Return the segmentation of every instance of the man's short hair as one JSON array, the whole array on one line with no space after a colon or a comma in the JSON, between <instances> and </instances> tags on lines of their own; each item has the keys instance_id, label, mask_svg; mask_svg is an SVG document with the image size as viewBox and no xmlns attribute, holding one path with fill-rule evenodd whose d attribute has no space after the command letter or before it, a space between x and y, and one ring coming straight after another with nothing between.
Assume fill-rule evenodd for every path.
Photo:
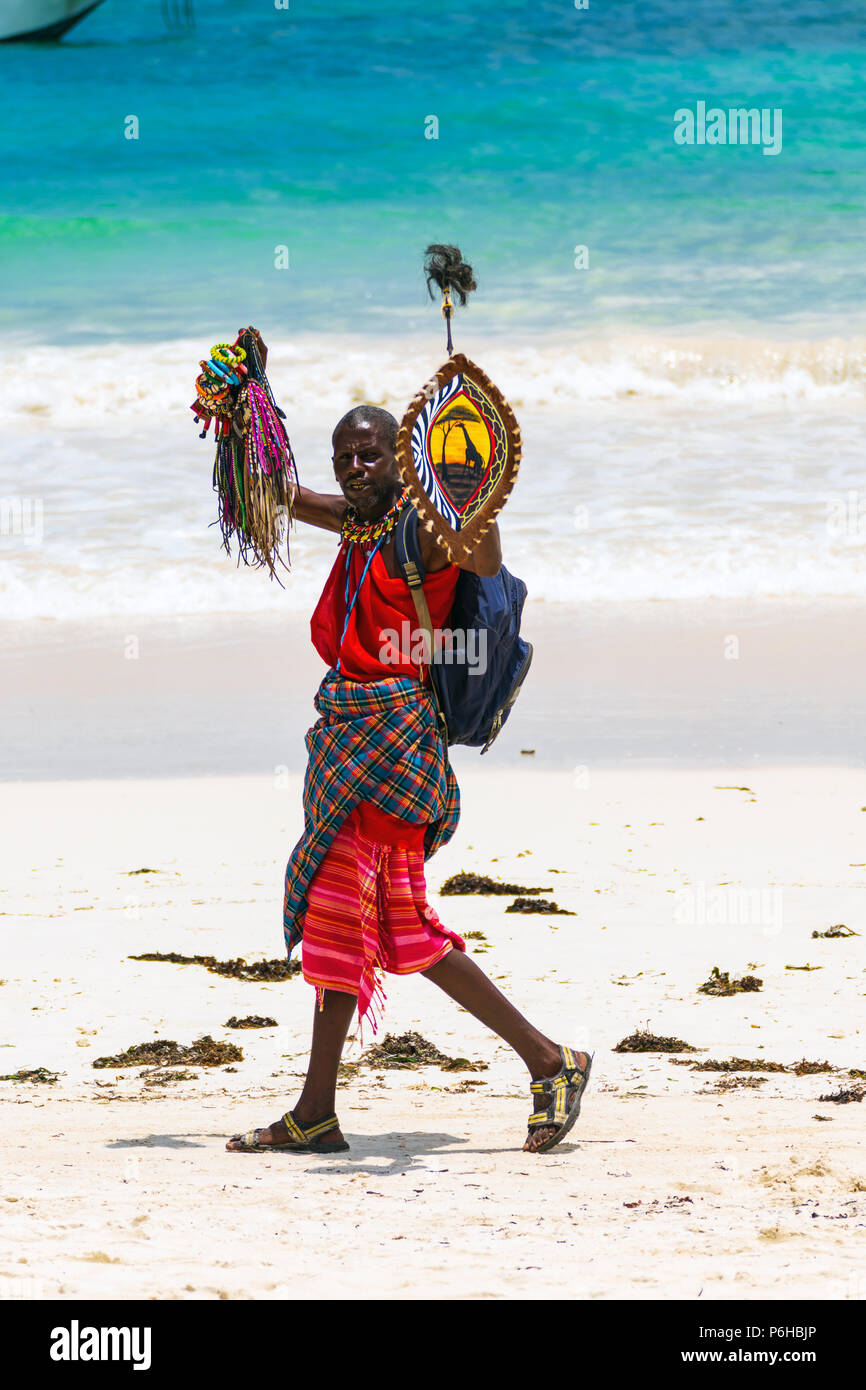
<instances>
[{"instance_id":1,"label":"man's short hair","mask_svg":"<svg viewBox=\"0 0 866 1390\"><path fill-rule=\"evenodd\" d=\"M335 427L332 436L332 442L339 430L343 427L356 427L362 425L369 425L378 426L389 448L395 450L398 427L398 423L394 416L383 408L368 404L362 404L353 408L345 414Z\"/></svg>"}]
</instances>

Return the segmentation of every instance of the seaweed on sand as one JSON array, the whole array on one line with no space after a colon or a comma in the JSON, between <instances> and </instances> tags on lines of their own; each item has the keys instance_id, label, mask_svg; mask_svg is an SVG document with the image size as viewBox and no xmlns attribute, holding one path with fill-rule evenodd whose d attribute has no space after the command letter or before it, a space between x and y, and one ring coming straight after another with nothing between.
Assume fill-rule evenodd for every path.
<instances>
[{"instance_id":1,"label":"seaweed on sand","mask_svg":"<svg viewBox=\"0 0 866 1390\"><path fill-rule=\"evenodd\" d=\"M632 1034L623 1039L612 1050L619 1053L638 1053L649 1052L672 1053L697 1052L696 1048L680 1039L675 1037L666 1037L654 1035L646 1030L638 1029Z\"/></svg>"},{"instance_id":2,"label":"seaweed on sand","mask_svg":"<svg viewBox=\"0 0 866 1390\"><path fill-rule=\"evenodd\" d=\"M187 1070L162 1070L158 1068L143 1071L139 1074L139 1078L144 1080L145 1087L161 1087L187 1080L197 1079L197 1073Z\"/></svg>"},{"instance_id":3,"label":"seaweed on sand","mask_svg":"<svg viewBox=\"0 0 866 1390\"><path fill-rule=\"evenodd\" d=\"M242 1018L232 1015L224 1026L228 1028L243 1029L269 1028L278 1026L277 1021L269 1017L257 1016L253 1015Z\"/></svg>"},{"instance_id":4,"label":"seaweed on sand","mask_svg":"<svg viewBox=\"0 0 866 1390\"><path fill-rule=\"evenodd\" d=\"M749 992L758 991L762 988L763 980L753 975L747 975L737 979L731 979L728 971L721 973L718 967L714 966L707 981L698 986L698 992L714 996L727 996L742 992Z\"/></svg>"},{"instance_id":5,"label":"seaweed on sand","mask_svg":"<svg viewBox=\"0 0 866 1390\"><path fill-rule=\"evenodd\" d=\"M458 872L445 881L439 891L442 896L468 895L475 894L480 895L533 896L545 891L551 891L549 887L537 888L514 884L498 882L489 877L466 872Z\"/></svg>"},{"instance_id":6,"label":"seaweed on sand","mask_svg":"<svg viewBox=\"0 0 866 1390\"><path fill-rule=\"evenodd\" d=\"M848 1089L841 1088L837 1093L830 1093L822 1095L818 1097L819 1102L831 1102L843 1104L854 1102L862 1102L866 1093L866 1088L862 1087L856 1087Z\"/></svg>"},{"instance_id":7,"label":"seaweed on sand","mask_svg":"<svg viewBox=\"0 0 866 1390\"><path fill-rule=\"evenodd\" d=\"M731 1073L738 1072L791 1073L800 1076L832 1071L836 1069L827 1061L809 1061L804 1058L792 1065L784 1064L763 1059L747 1059L734 1057L722 1060L709 1058L699 1062L688 1062L683 1064L691 1066L694 1071Z\"/></svg>"},{"instance_id":8,"label":"seaweed on sand","mask_svg":"<svg viewBox=\"0 0 866 1390\"><path fill-rule=\"evenodd\" d=\"M759 1059L730 1058L723 1060L709 1059L691 1064L694 1071L707 1072L721 1072L725 1073L746 1072L785 1073L788 1069L785 1064Z\"/></svg>"},{"instance_id":9,"label":"seaweed on sand","mask_svg":"<svg viewBox=\"0 0 866 1390\"><path fill-rule=\"evenodd\" d=\"M508 913L530 913L568 915L578 915L570 910L560 908L554 901L540 898L522 897L517 897L514 902L504 910Z\"/></svg>"},{"instance_id":10,"label":"seaweed on sand","mask_svg":"<svg viewBox=\"0 0 866 1390\"><path fill-rule=\"evenodd\" d=\"M171 1040L158 1039L132 1046L116 1056L97 1058L91 1063L94 1069L115 1069L135 1066L143 1063L163 1067L181 1064L193 1064L201 1066L218 1066L228 1062L243 1061L243 1054L240 1048L231 1043L217 1042L209 1035L204 1035L188 1047Z\"/></svg>"},{"instance_id":11,"label":"seaweed on sand","mask_svg":"<svg viewBox=\"0 0 866 1390\"><path fill-rule=\"evenodd\" d=\"M0 1076L0 1080L18 1082L53 1084L57 1082L59 1074L55 1073L44 1066L32 1069L21 1069L15 1073Z\"/></svg>"},{"instance_id":12,"label":"seaweed on sand","mask_svg":"<svg viewBox=\"0 0 866 1390\"><path fill-rule=\"evenodd\" d=\"M410 1032L397 1036L387 1033L381 1043L372 1045L364 1054L360 1061L371 1067L386 1069L415 1069L421 1066L437 1065L444 1071L481 1071L487 1069L487 1064L479 1061L474 1062L462 1057L452 1058L443 1053L433 1044L416 1032Z\"/></svg>"},{"instance_id":13,"label":"seaweed on sand","mask_svg":"<svg viewBox=\"0 0 866 1390\"><path fill-rule=\"evenodd\" d=\"M198 955L188 956L173 952L167 953L150 952L130 956L129 959L140 961L154 961L181 964L200 964L212 973L237 979L258 982L272 982L286 980L299 973L302 967L300 960L290 961L284 958L248 963L242 957L227 961L219 961L215 957Z\"/></svg>"},{"instance_id":14,"label":"seaweed on sand","mask_svg":"<svg viewBox=\"0 0 866 1390\"><path fill-rule=\"evenodd\" d=\"M479 944L474 947L474 954L485 953L489 953L489 941L484 932L479 930L474 930L463 933L464 941L469 942L476 942Z\"/></svg>"},{"instance_id":15,"label":"seaweed on sand","mask_svg":"<svg viewBox=\"0 0 866 1390\"><path fill-rule=\"evenodd\" d=\"M836 924L823 931L813 930L811 934L812 939L829 939L853 937L860 934L843 924Z\"/></svg>"}]
</instances>

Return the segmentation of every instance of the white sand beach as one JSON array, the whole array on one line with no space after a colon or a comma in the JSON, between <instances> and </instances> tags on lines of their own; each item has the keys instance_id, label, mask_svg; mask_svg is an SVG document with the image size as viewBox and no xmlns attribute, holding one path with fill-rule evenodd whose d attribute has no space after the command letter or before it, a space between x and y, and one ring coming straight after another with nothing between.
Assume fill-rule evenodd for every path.
<instances>
[{"instance_id":1,"label":"white sand beach","mask_svg":"<svg viewBox=\"0 0 866 1390\"><path fill-rule=\"evenodd\" d=\"M485 934L468 942L483 966L531 1018L557 1039L595 1052L593 1079L577 1129L548 1156L521 1153L530 1098L520 1062L423 978L390 979L383 1033L416 1030L447 1053L489 1063L478 1073L361 1069L341 1083L337 1107L351 1150L339 1156L226 1154L226 1136L274 1118L295 1100L303 1073L314 994L301 978L265 985L217 977L199 966L130 961L130 954L152 951L268 959L281 955L280 894L285 858L301 827L299 774L9 782L0 787L0 823L6 868L0 893L4 943L1 1072L44 1067L60 1075L55 1085L0 1081L3 1186L0 1234L0 1298L353 1298L862 1298L866 1186L862 1104L820 1102L820 1095L862 1085L844 1069L866 1069L863 886L866 881L862 772L839 765L535 769L525 766L462 770L463 817L456 837L427 867L432 902L455 929ZM140 1068L94 1071L92 1060L158 1037L189 1043L204 1033L241 1045L245 1060L162 1087L147 1087ZM615 1053L616 1043L639 1027L686 1040L705 1058L830 1061L835 1074L768 1073L761 1085L719 1089L720 1074L678 1065L668 1055ZM538 887L574 916L506 914L507 897L438 897L439 885L459 869ZM762 978L762 991L718 998L696 992L713 967ZM232 1014L272 1016L278 1028L237 1031L223 1026ZM863 935L833 940L810 935L839 922Z\"/></svg>"}]
</instances>

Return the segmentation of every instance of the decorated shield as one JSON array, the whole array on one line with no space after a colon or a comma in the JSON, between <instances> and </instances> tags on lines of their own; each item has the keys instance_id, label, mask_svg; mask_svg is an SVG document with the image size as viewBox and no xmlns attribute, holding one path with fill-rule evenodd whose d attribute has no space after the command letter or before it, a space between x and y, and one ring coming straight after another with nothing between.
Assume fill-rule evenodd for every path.
<instances>
[{"instance_id":1,"label":"decorated shield","mask_svg":"<svg viewBox=\"0 0 866 1390\"><path fill-rule=\"evenodd\" d=\"M520 427L507 401L482 370L462 354L455 354L413 399L403 419L397 438L397 461L413 503L423 523L436 534L451 561L468 557L505 503L517 477L521 454Z\"/></svg>"}]
</instances>

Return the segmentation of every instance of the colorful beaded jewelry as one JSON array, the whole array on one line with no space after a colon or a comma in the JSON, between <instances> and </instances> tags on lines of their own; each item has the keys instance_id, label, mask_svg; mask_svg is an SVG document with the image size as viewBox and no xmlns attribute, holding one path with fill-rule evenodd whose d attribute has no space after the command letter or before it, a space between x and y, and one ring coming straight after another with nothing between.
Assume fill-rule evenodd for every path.
<instances>
[{"instance_id":1,"label":"colorful beaded jewelry","mask_svg":"<svg viewBox=\"0 0 866 1390\"><path fill-rule=\"evenodd\" d=\"M232 535L237 539L240 560L256 567L265 565L276 578L275 566L278 561L288 568L279 552L284 529L288 561L288 537L298 476L288 437L283 422L284 414L275 403L259 356L253 330L244 330L233 344L216 344L195 383L197 400L190 407L199 422L205 421L200 437L205 438L212 421L217 444L212 483L218 495L218 518L225 550L230 553Z\"/></svg>"},{"instance_id":2,"label":"colorful beaded jewelry","mask_svg":"<svg viewBox=\"0 0 866 1390\"><path fill-rule=\"evenodd\" d=\"M362 521L353 505L349 503L341 529L342 539L351 544L361 544L379 541L393 530L408 499L408 494L404 489L397 500L387 512L380 518L368 521Z\"/></svg>"}]
</instances>

